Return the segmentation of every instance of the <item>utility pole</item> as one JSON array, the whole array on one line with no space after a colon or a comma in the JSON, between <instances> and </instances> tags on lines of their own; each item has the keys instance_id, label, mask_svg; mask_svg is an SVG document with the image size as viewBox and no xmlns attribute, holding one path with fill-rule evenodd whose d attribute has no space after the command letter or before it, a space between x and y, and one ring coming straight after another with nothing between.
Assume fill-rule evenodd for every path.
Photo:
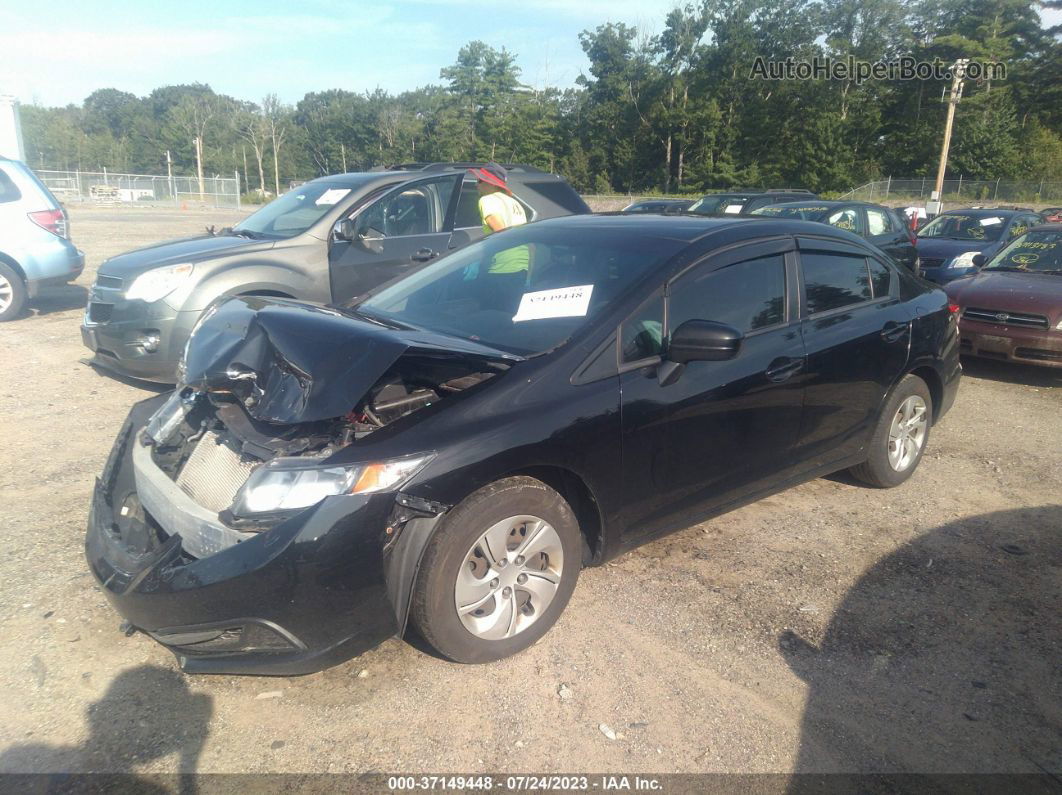
<instances>
[{"instance_id":1,"label":"utility pole","mask_svg":"<svg viewBox=\"0 0 1062 795\"><path fill-rule=\"evenodd\" d=\"M202 140L197 135L194 139L197 165L197 172L200 200L201 202L205 201L205 190L203 169L202 162Z\"/></svg>"},{"instance_id":2,"label":"utility pole","mask_svg":"<svg viewBox=\"0 0 1062 795\"><path fill-rule=\"evenodd\" d=\"M342 172L347 174L347 164L345 150L345 145L342 141L341 144L342 171Z\"/></svg>"},{"instance_id":3,"label":"utility pole","mask_svg":"<svg viewBox=\"0 0 1062 795\"><path fill-rule=\"evenodd\" d=\"M953 126L956 107L962 96L964 74L969 59L958 59L952 67L953 79L947 102L948 106L940 161L934 189L931 194L931 201L927 203L927 214L931 216L939 214L942 208L942 193Z\"/></svg>"},{"instance_id":4,"label":"utility pole","mask_svg":"<svg viewBox=\"0 0 1062 795\"><path fill-rule=\"evenodd\" d=\"M180 206L175 188L172 171L172 163L170 150L165 150L166 157L168 181L168 186L176 206Z\"/></svg>"}]
</instances>

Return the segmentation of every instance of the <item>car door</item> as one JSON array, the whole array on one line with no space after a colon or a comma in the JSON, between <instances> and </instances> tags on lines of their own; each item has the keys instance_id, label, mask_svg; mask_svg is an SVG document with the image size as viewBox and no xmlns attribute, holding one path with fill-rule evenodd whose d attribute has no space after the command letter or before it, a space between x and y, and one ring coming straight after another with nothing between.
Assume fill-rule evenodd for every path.
<instances>
[{"instance_id":1,"label":"car door","mask_svg":"<svg viewBox=\"0 0 1062 795\"><path fill-rule=\"evenodd\" d=\"M478 205L479 195L476 182L472 180L466 180L461 183L453 225L453 232L448 248L452 250L476 241L484 236Z\"/></svg>"},{"instance_id":2,"label":"car door","mask_svg":"<svg viewBox=\"0 0 1062 795\"><path fill-rule=\"evenodd\" d=\"M901 228L891 213L886 208L872 207L862 207L865 216L866 228L865 238L899 263L913 270L915 253L914 248L906 231Z\"/></svg>"},{"instance_id":3,"label":"car door","mask_svg":"<svg viewBox=\"0 0 1062 795\"><path fill-rule=\"evenodd\" d=\"M622 325L619 339L625 542L638 543L646 536L687 524L705 513L753 490L788 467L799 430L802 407L804 353L795 299L794 241L788 238L738 247L703 259L666 286L666 304L659 296L649 300ZM657 376L667 334L690 319L713 320L736 327L745 334L739 354L727 361L690 362L675 381L662 386Z\"/></svg>"},{"instance_id":4,"label":"car door","mask_svg":"<svg viewBox=\"0 0 1062 795\"><path fill-rule=\"evenodd\" d=\"M338 238L339 224L333 232L329 250L329 266L333 302L347 301L412 270L445 253L450 246L454 199L461 174L449 174L403 183L374 201L357 209L353 215L353 237L349 240Z\"/></svg>"},{"instance_id":5,"label":"car door","mask_svg":"<svg viewBox=\"0 0 1062 795\"><path fill-rule=\"evenodd\" d=\"M904 371L910 346L911 314L899 298L899 286L895 266L873 256L869 252L843 242L810 238L798 238L803 308L803 339L807 354L807 372L803 418L796 456L807 461L809 470L856 454L866 445L886 392Z\"/></svg>"}]
</instances>

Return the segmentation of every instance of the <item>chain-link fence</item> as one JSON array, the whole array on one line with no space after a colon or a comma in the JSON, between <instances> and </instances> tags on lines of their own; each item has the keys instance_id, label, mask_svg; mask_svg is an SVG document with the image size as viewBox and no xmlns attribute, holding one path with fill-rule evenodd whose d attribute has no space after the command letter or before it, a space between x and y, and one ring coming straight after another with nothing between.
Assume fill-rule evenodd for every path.
<instances>
[{"instance_id":1,"label":"chain-link fence","mask_svg":"<svg viewBox=\"0 0 1062 795\"><path fill-rule=\"evenodd\" d=\"M212 176L204 177L201 185L196 176L169 176L77 171L35 170L37 174L60 202L87 202L102 205L113 205L236 208L240 208L240 183L238 174L230 177Z\"/></svg>"},{"instance_id":2,"label":"chain-link fence","mask_svg":"<svg viewBox=\"0 0 1062 795\"><path fill-rule=\"evenodd\" d=\"M941 200L948 202L972 202L977 201L1000 202L1041 203L1062 202L1062 181L1041 181L966 180L960 178L944 180ZM935 187L935 179L927 178L886 179L867 183L844 194L841 198L879 203L891 200L929 200Z\"/></svg>"}]
</instances>

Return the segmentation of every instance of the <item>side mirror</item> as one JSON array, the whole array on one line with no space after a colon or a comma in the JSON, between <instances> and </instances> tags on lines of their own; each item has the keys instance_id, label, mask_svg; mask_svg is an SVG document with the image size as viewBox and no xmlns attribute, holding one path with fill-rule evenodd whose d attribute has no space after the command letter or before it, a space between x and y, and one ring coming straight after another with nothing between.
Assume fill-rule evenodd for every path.
<instances>
[{"instance_id":1,"label":"side mirror","mask_svg":"<svg viewBox=\"0 0 1062 795\"><path fill-rule=\"evenodd\" d=\"M974 267L980 268L984 267L987 261L985 255L981 254L976 254L972 259L972 263Z\"/></svg>"},{"instance_id":2,"label":"side mirror","mask_svg":"<svg viewBox=\"0 0 1062 795\"><path fill-rule=\"evenodd\" d=\"M378 254L383 252L383 247L384 235L375 229L369 227L356 236L356 242L368 251Z\"/></svg>"},{"instance_id":3,"label":"side mirror","mask_svg":"<svg viewBox=\"0 0 1062 795\"><path fill-rule=\"evenodd\" d=\"M739 351L743 337L742 333L735 328L726 324L706 320L692 319L683 323L671 334L667 349L666 360L680 364L684 364L694 361L722 361L734 358Z\"/></svg>"},{"instance_id":4,"label":"side mirror","mask_svg":"<svg viewBox=\"0 0 1062 795\"><path fill-rule=\"evenodd\" d=\"M343 218L336 226L334 232L334 236L336 240L345 241L349 242L353 240L355 235L355 228L353 220L349 218Z\"/></svg>"}]
</instances>

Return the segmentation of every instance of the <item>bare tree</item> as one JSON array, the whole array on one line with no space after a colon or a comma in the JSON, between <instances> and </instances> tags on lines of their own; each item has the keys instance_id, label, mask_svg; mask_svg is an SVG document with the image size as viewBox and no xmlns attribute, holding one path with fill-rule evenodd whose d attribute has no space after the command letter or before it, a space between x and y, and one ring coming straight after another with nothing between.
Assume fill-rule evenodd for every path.
<instances>
[{"instance_id":1,"label":"bare tree","mask_svg":"<svg viewBox=\"0 0 1062 795\"><path fill-rule=\"evenodd\" d=\"M288 110L279 101L275 94L269 94L262 100L262 114L266 122L273 153L276 195L280 196L279 169L279 153L289 129Z\"/></svg>"},{"instance_id":2,"label":"bare tree","mask_svg":"<svg viewBox=\"0 0 1062 795\"><path fill-rule=\"evenodd\" d=\"M264 156L269 133L266 120L256 107L249 105L237 114L234 120L235 128L239 136L252 146L258 170L259 182L259 189L264 200L265 195Z\"/></svg>"},{"instance_id":3,"label":"bare tree","mask_svg":"<svg viewBox=\"0 0 1062 795\"><path fill-rule=\"evenodd\" d=\"M171 110L171 117L176 127L192 138L195 149L197 172L200 201L205 201L205 186L203 166L203 154L204 139L213 119L217 115L218 107L215 97L206 95L190 96L185 95Z\"/></svg>"}]
</instances>

